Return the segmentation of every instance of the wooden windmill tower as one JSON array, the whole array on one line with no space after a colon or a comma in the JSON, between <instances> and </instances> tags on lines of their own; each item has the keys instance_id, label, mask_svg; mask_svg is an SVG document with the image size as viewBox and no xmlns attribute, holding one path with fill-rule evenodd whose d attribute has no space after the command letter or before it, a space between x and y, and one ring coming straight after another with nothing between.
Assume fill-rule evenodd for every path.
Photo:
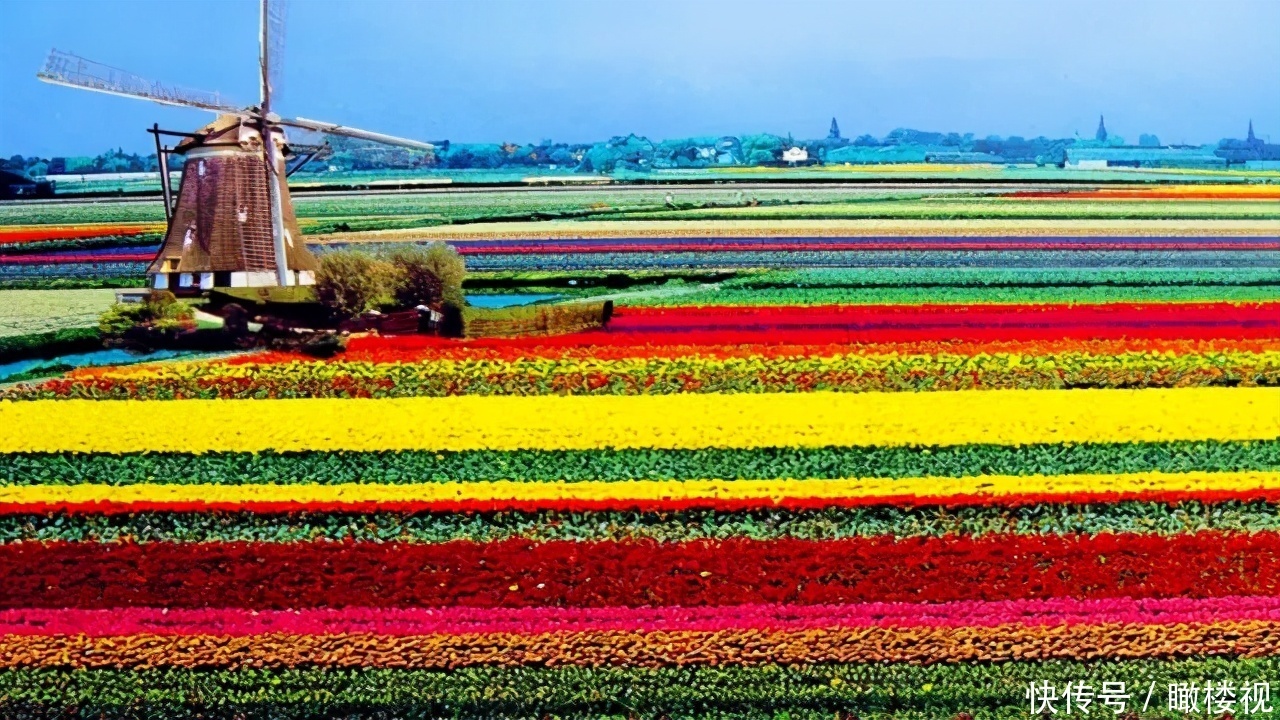
<instances>
[{"instance_id":1,"label":"wooden windmill tower","mask_svg":"<svg viewBox=\"0 0 1280 720\"><path fill-rule=\"evenodd\" d=\"M220 94L173 88L54 49L38 77L46 82L218 113L216 120L193 133L167 132L156 126L149 130L156 138L168 227L162 245L148 269L148 286L187 295L219 287L268 287L312 284L319 264L303 243L286 183L289 159L297 158L293 171L314 157L321 148L290 148L283 130L287 127L430 151L434 145L301 118L282 118L273 111L272 92L282 46L284 19L282 0L261 0L260 53L260 104L245 109L226 101ZM182 178L175 204L169 182L167 155L171 153L184 156ZM161 135L183 137L173 149L161 146Z\"/></svg>"}]
</instances>

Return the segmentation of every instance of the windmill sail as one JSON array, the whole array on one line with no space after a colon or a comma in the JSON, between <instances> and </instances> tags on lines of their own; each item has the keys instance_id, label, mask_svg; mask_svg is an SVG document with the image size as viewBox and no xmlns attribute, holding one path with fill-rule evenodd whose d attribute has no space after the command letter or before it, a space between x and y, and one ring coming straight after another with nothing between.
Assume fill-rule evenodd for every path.
<instances>
[{"instance_id":1,"label":"windmill sail","mask_svg":"<svg viewBox=\"0 0 1280 720\"><path fill-rule=\"evenodd\" d=\"M283 44L284 12L282 0L261 0L260 35L260 128L266 162L270 220L277 275L281 287L293 284L287 257L287 242L283 207L285 166L281 150L276 143L276 136L270 125L273 78L279 77L275 70Z\"/></svg>"},{"instance_id":2,"label":"windmill sail","mask_svg":"<svg viewBox=\"0 0 1280 720\"><path fill-rule=\"evenodd\" d=\"M319 121L300 118L282 118L274 121L279 125L320 132L325 134L348 137L376 142L383 144L423 150L434 150L435 146L430 143L402 138L340 125Z\"/></svg>"},{"instance_id":3,"label":"windmill sail","mask_svg":"<svg viewBox=\"0 0 1280 720\"><path fill-rule=\"evenodd\" d=\"M278 103L282 84L285 36L285 25L288 5L286 0L262 0L262 32L260 54L260 60L264 67L263 80L263 100L273 106Z\"/></svg>"},{"instance_id":4,"label":"windmill sail","mask_svg":"<svg viewBox=\"0 0 1280 720\"><path fill-rule=\"evenodd\" d=\"M80 88L125 97L142 99L173 106L197 108L221 113L242 114L242 107L223 97L220 93L186 89L160 84L123 70L54 49L49 56L44 67L36 76L41 80L48 83Z\"/></svg>"}]
</instances>

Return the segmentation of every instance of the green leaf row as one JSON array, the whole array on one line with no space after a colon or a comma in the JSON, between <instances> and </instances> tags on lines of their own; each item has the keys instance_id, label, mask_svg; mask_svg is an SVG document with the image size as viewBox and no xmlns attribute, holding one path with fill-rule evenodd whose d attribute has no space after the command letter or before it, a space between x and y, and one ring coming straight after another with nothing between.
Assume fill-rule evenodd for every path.
<instances>
[{"instance_id":1,"label":"green leaf row","mask_svg":"<svg viewBox=\"0 0 1280 720\"><path fill-rule=\"evenodd\" d=\"M38 252L43 253L62 251L85 251L108 248L129 247L142 247L159 244L163 239L163 233L143 233L127 235L108 235L88 238L68 239L59 239L0 244L0 255L15 255Z\"/></svg>"},{"instance_id":2,"label":"green leaf row","mask_svg":"<svg viewBox=\"0 0 1280 720\"><path fill-rule=\"evenodd\" d=\"M1013 475L1095 473L1271 470L1280 467L1280 440L1248 442L1217 441L1005 446L998 445L725 449L648 449L557 451L547 450L431 452L427 451L240 453L135 453L131 454L31 453L0 454L0 485L72 484L203 483L402 483L506 479L511 480L746 479Z\"/></svg>"},{"instance_id":3,"label":"green leaf row","mask_svg":"<svg viewBox=\"0 0 1280 720\"><path fill-rule=\"evenodd\" d=\"M76 542L306 542L322 539L335 541L439 543L457 540L493 542L513 539L599 541L650 539L665 543L738 537L766 540L789 538L815 540L892 535L898 537L1004 534L1050 534L1147 533L1167 535L1205 531L1241 532L1280 531L1280 506L1262 501L1228 501L1214 504L1186 501L1173 503L1139 502L1084 504L1046 504L1011 508L995 506L944 507L935 505L915 507L879 506L793 511L778 509L732 512L690 509L678 512L600 511L585 512L405 513L300 512L285 514L258 514L247 512L173 513L159 512L113 515L32 514L0 516L0 543L65 541Z\"/></svg>"},{"instance_id":4,"label":"green leaf row","mask_svg":"<svg viewBox=\"0 0 1280 720\"><path fill-rule=\"evenodd\" d=\"M1226 683L1233 689L1274 680L1280 673L1279 658L1164 661L1031 662L918 665L880 664L657 669L605 668L466 668L448 671L304 668L280 670L102 670L16 669L0 671L0 716L16 720L28 718L270 718L274 720L324 718L717 718L769 719L830 718L846 712L861 719L944 720L962 712L984 719L1030 718L1027 686L1047 682L1059 691L1068 683L1084 683L1100 694L1104 683L1124 683L1124 709L1118 712L1096 700L1090 716L1104 717L1185 718L1184 713L1167 709L1170 684ZM1235 717L1278 717L1273 713L1241 713ZM1196 712L1193 717L1219 717Z\"/></svg>"}]
</instances>

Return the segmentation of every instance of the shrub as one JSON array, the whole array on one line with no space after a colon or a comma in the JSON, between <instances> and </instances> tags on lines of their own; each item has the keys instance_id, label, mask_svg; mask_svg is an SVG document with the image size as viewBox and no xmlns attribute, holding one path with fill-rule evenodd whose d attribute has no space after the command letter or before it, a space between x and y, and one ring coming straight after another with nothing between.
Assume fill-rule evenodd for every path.
<instances>
[{"instance_id":1,"label":"shrub","mask_svg":"<svg viewBox=\"0 0 1280 720\"><path fill-rule=\"evenodd\" d=\"M0 337L0 364L31 358L52 357L63 354L92 351L101 347L101 337L97 328L69 328L45 332L14 336Z\"/></svg>"},{"instance_id":2,"label":"shrub","mask_svg":"<svg viewBox=\"0 0 1280 720\"><path fill-rule=\"evenodd\" d=\"M115 303L99 317L99 330L106 336L121 336L133 328L140 327L163 331L191 329L195 327L194 311L188 304L177 301L172 293L165 291L152 292L144 303L128 304Z\"/></svg>"},{"instance_id":3,"label":"shrub","mask_svg":"<svg viewBox=\"0 0 1280 720\"><path fill-rule=\"evenodd\" d=\"M464 260L455 249L442 242L436 241L427 246L411 246L398 249L388 257L394 268L393 294L398 305L408 308L424 305L435 308L444 305L461 309L465 304L462 286L466 273Z\"/></svg>"},{"instance_id":4,"label":"shrub","mask_svg":"<svg viewBox=\"0 0 1280 720\"><path fill-rule=\"evenodd\" d=\"M316 276L315 290L319 300L338 316L351 317L391 302L391 283L394 274L392 265L365 252L344 250L325 253L320 257L320 269Z\"/></svg>"}]
</instances>

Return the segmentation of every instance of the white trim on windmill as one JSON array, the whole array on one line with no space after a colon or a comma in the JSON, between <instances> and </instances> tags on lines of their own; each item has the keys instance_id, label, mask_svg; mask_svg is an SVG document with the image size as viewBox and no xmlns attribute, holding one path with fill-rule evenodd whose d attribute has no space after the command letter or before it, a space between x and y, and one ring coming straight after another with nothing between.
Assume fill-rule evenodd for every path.
<instances>
[{"instance_id":1,"label":"white trim on windmill","mask_svg":"<svg viewBox=\"0 0 1280 720\"><path fill-rule=\"evenodd\" d=\"M173 88L55 49L36 77L45 82L182 107L192 107L219 113L214 121L192 134L149 129L156 139L168 225L163 242L148 270L150 288L195 291L220 287L260 287L314 284L318 261L297 238L301 236L285 178L304 163L323 155L328 146L290 148L283 128L288 127L423 150L434 149L432 144L314 120L281 117L274 112L272 95L277 89L284 30L284 0L260 0L259 69L260 100L258 106L243 108L226 100L221 94ZM184 155L184 170L175 203L168 181L168 154ZM176 135L185 138L172 148L161 147L160 135ZM296 161L291 171L288 167L291 152Z\"/></svg>"}]
</instances>

